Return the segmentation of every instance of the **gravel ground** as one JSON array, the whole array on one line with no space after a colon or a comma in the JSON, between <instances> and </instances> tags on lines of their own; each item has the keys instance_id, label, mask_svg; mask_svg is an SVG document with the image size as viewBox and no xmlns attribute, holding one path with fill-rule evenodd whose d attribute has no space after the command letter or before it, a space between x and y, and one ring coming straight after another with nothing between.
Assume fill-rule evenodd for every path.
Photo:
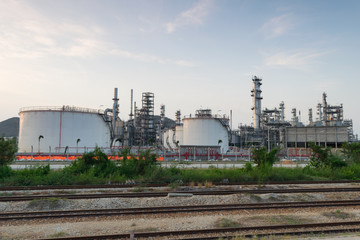
<instances>
[{"instance_id":1,"label":"gravel ground","mask_svg":"<svg viewBox=\"0 0 360 240\"><path fill-rule=\"evenodd\" d=\"M215 227L221 223L222 219L226 219L241 226L248 226L290 223L291 224L314 222L330 222L344 220L331 213L335 211L342 212L347 221L360 219L360 207L347 207L338 209L324 208L281 210L268 210L196 213L187 213L152 215L126 216L69 219L64 222L59 219L4 222L0 223L0 239L31 239L55 237L76 236L127 233L131 231L154 231L200 229ZM198 205L267 202L334 200L347 199L360 199L360 193L300 193L298 194L264 194L260 195L246 194L240 194L220 196L169 197L157 198L112 198L81 200L71 200L61 199L51 200L39 200L27 202L0 202L0 212L19 212L28 211L51 210L94 209L119 208L188 205ZM281 185L279 188L285 187Z\"/></svg>"}]
</instances>

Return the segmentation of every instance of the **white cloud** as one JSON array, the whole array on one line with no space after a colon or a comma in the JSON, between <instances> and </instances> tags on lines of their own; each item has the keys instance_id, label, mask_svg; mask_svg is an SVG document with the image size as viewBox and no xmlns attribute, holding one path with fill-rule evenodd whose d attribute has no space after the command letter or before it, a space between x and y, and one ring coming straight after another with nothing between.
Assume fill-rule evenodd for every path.
<instances>
[{"instance_id":1,"label":"white cloud","mask_svg":"<svg viewBox=\"0 0 360 240\"><path fill-rule=\"evenodd\" d=\"M175 61L176 64L180 66L189 67L194 67L195 65L194 63L187 61L182 60L179 60Z\"/></svg>"},{"instance_id":2,"label":"white cloud","mask_svg":"<svg viewBox=\"0 0 360 240\"><path fill-rule=\"evenodd\" d=\"M179 14L174 21L166 23L166 30L168 33L172 33L179 28L184 26L191 25L202 25L206 16L208 15L213 5L213 1L211 0L199 0L193 7Z\"/></svg>"},{"instance_id":3,"label":"white cloud","mask_svg":"<svg viewBox=\"0 0 360 240\"><path fill-rule=\"evenodd\" d=\"M112 55L143 62L153 62L161 64L172 64L185 67L191 67L195 65L190 62L183 60L164 59L164 58L143 53L135 53L119 49L117 45L102 38L105 32L100 26L94 25L84 26L68 20L58 21L46 17L23 2L5 0L0 2L0 59L6 60L7 58L28 59L33 59L51 56L90 57L102 55ZM196 18L191 12L198 8L201 8L202 4L197 4L194 10L183 14Z\"/></svg>"},{"instance_id":4,"label":"white cloud","mask_svg":"<svg viewBox=\"0 0 360 240\"><path fill-rule=\"evenodd\" d=\"M280 16L271 19L265 23L263 25L260 29L259 31L263 33L267 39L274 38L285 34L291 30L292 30L295 25L293 22L292 18L292 14L285 14Z\"/></svg>"},{"instance_id":5,"label":"white cloud","mask_svg":"<svg viewBox=\"0 0 360 240\"><path fill-rule=\"evenodd\" d=\"M270 67L284 67L297 69L304 70L310 65L315 63L319 63L319 59L324 55L329 53L330 52L325 52L309 50L296 50L298 51L286 52L281 52L265 57L265 61L264 65Z\"/></svg>"},{"instance_id":6,"label":"white cloud","mask_svg":"<svg viewBox=\"0 0 360 240\"><path fill-rule=\"evenodd\" d=\"M130 59L143 62L153 62L161 64L173 64L184 67L193 67L196 65L193 63L188 61L182 60L177 60L167 59L157 56L147 54L143 53L136 53L118 49L114 49L109 51L109 55L110 54L124 58Z\"/></svg>"},{"instance_id":7,"label":"white cloud","mask_svg":"<svg viewBox=\"0 0 360 240\"><path fill-rule=\"evenodd\" d=\"M0 1L0 23L0 50L3 58L38 58L50 55L88 56L99 52L98 44L102 45L98 39L104 31L98 26L92 25L85 27L81 25L67 21L57 22L52 19L46 17L29 6L25 2L13 1L5 1Z\"/></svg>"}]
</instances>

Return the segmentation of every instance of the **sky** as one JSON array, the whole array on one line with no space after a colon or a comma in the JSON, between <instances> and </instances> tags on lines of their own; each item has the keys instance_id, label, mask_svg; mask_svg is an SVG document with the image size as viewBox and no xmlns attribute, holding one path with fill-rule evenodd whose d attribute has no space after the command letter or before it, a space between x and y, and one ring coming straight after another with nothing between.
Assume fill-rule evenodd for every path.
<instances>
[{"instance_id":1,"label":"sky","mask_svg":"<svg viewBox=\"0 0 360 240\"><path fill-rule=\"evenodd\" d=\"M313 108L314 116L317 104L321 102L323 92L327 92L329 105L344 104L344 118L353 120L355 134L360 132L359 90L360 60L360 1L354 0L294 0L290 1L264 0L101 0L63 0L59 1L39 0L0 0L0 98L1 104L0 121L17 116L20 108L34 106L58 106L67 105L97 109L111 107L115 86L119 89L120 118L127 121L130 110L130 91L134 90L134 101L140 106L142 92L152 92L155 96L155 114L160 114L160 105L164 103L167 117L174 119L176 110L181 110L182 116L194 114L197 109L211 108L214 114L228 114L231 109L233 114L232 127L252 123L251 98L252 76L262 77L262 107L271 109L279 106L280 102L285 101L285 118L290 121L292 107L301 112L301 120L306 123L308 109Z\"/></svg>"}]
</instances>

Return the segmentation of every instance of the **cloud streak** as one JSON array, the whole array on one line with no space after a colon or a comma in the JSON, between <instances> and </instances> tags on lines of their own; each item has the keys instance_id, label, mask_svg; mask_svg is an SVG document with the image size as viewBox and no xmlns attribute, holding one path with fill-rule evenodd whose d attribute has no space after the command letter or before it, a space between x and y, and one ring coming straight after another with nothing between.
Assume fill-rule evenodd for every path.
<instances>
[{"instance_id":1,"label":"cloud streak","mask_svg":"<svg viewBox=\"0 0 360 240\"><path fill-rule=\"evenodd\" d=\"M271 19L265 23L263 25L260 29L259 31L264 34L265 38L268 39L275 38L281 36L285 34L294 28L295 24L293 22L292 18L292 14L286 14L279 16Z\"/></svg>"},{"instance_id":2,"label":"cloud streak","mask_svg":"<svg viewBox=\"0 0 360 240\"><path fill-rule=\"evenodd\" d=\"M142 62L151 62L161 64L171 64L183 67L194 67L197 66L193 63L189 61L181 60L176 60L168 59L153 55L151 55L143 53L136 53L124 50L116 49L112 49L114 50L109 50L109 54L123 58L125 58Z\"/></svg>"},{"instance_id":3,"label":"cloud streak","mask_svg":"<svg viewBox=\"0 0 360 240\"><path fill-rule=\"evenodd\" d=\"M110 55L142 62L151 62L161 64L171 64L184 67L192 67L196 65L186 60L176 59L165 59L161 57L142 53L136 53L117 48L117 44L103 38L106 31L99 26L92 24L86 27L82 25L68 20L66 21L57 22L49 18L44 17L43 15L24 3L16 1L5 1L0 1L0 7L1 11L0 18L0 35L0 59L6 60L7 58L26 59L37 59L51 56L70 57L76 57L83 58Z\"/></svg>"},{"instance_id":4,"label":"cloud streak","mask_svg":"<svg viewBox=\"0 0 360 240\"><path fill-rule=\"evenodd\" d=\"M320 61L319 59L323 56L329 53L330 52L322 51L324 52L319 51L309 50L295 50L297 51L285 52L281 52L265 57L264 64L265 66L270 67L283 67L296 69L305 70L308 66L312 64L319 63Z\"/></svg>"},{"instance_id":5,"label":"cloud streak","mask_svg":"<svg viewBox=\"0 0 360 240\"><path fill-rule=\"evenodd\" d=\"M166 23L166 30L169 34L174 32L178 29L182 27L189 26L197 26L202 25L206 17L210 12L212 8L213 4L213 0L200 0L191 8L179 14L174 21L173 21Z\"/></svg>"}]
</instances>

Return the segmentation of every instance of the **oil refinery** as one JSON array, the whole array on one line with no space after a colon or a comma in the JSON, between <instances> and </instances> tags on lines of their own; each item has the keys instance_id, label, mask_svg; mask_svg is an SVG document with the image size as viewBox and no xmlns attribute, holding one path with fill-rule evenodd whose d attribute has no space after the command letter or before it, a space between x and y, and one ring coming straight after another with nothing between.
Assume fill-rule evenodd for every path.
<instances>
[{"instance_id":1,"label":"oil refinery","mask_svg":"<svg viewBox=\"0 0 360 240\"><path fill-rule=\"evenodd\" d=\"M118 88L114 88L113 107L105 109L90 109L71 106L51 107L28 107L20 109L19 148L19 153L25 154L34 153L80 154L99 147L109 154L125 147L136 148L156 148L158 152L170 157L205 159L218 158L221 153L233 158L235 153L244 156L255 146L265 146L269 149L279 147L284 155L289 155L289 149L297 151L302 148L306 153L310 142L323 146L338 148L345 142L351 142L358 141L357 136L353 134L352 119L344 119L343 104L337 106L328 104L326 92L322 96L322 103L317 104L315 118L313 114L313 109L308 109L308 125L299 120L296 108L292 109L291 120L285 120L285 102L280 102L278 108L262 108L262 79L254 75L252 79L252 87L251 91L253 120L251 125L240 125L234 130L231 125L229 116L213 114L211 109L200 109L188 116L181 116L181 110L176 111L174 121L165 116L165 105L160 106L160 116L154 116L155 98L154 93L148 92L142 93L141 106L137 105L133 98L133 90L131 90L131 109L128 120L119 118L119 107Z\"/></svg>"}]
</instances>

